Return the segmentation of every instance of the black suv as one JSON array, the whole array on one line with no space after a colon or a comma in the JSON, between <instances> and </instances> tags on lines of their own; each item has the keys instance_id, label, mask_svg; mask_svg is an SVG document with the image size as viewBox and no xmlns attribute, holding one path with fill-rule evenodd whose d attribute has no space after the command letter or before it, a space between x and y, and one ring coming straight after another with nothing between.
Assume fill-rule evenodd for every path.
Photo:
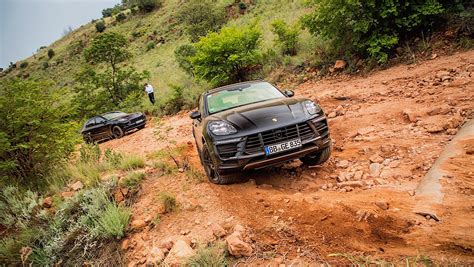
<instances>
[{"instance_id":1,"label":"black suv","mask_svg":"<svg viewBox=\"0 0 474 267\"><path fill-rule=\"evenodd\" d=\"M140 129L144 128L146 123L146 119L145 115L139 112L130 114L118 111L113 111L115 112L110 112L99 115L87 120L82 129L81 132L86 143L92 143L100 140L114 138L118 138L122 137L125 133L134 129Z\"/></svg>"},{"instance_id":2,"label":"black suv","mask_svg":"<svg viewBox=\"0 0 474 267\"><path fill-rule=\"evenodd\" d=\"M299 158L304 163L310 165L316 165L324 163L330 156L332 146L327 121L323 111L315 102L305 98L293 98L294 92L287 90L282 92L269 83L262 81L251 81L221 87L207 91L200 96L198 111L191 112L190 116L193 120L193 134L201 162L210 181L217 184L229 184L240 180L242 171L262 168Z\"/></svg>"}]
</instances>

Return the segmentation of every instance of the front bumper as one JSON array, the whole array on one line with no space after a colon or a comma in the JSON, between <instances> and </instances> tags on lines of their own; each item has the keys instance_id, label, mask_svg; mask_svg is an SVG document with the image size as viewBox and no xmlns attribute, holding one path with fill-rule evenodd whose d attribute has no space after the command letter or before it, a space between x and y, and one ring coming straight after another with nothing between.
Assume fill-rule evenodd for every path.
<instances>
[{"instance_id":1,"label":"front bumper","mask_svg":"<svg viewBox=\"0 0 474 267\"><path fill-rule=\"evenodd\" d=\"M296 127L296 131L302 143L301 147L291 150L286 151L273 155L266 155L264 151L263 147L273 143L266 143L261 136L269 136L268 131L263 133L257 133L260 140L260 146L253 148L251 153L246 153L247 148L246 143L251 137L245 137L237 141L234 139L214 142L214 151L218 161L216 165L220 173L225 174L238 172L243 170L258 169L263 168L297 159L322 150L330 146L330 137L326 118L323 116L301 122L297 124L300 128ZM236 154L229 157L229 153L225 153L225 157L220 152L218 146L226 146L233 141L236 145ZM311 130L311 134L308 129L297 131L306 123ZM286 129L295 125L284 127ZM281 129L275 129L271 131L280 130Z\"/></svg>"},{"instance_id":2,"label":"front bumper","mask_svg":"<svg viewBox=\"0 0 474 267\"><path fill-rule=\"evenodd\" d=\"M125 131L133 130L133 129L142 127L146 125L146 118L144 117L141 118L133 120L128 123L123 127Z\"/></svg>"}]
</instances>

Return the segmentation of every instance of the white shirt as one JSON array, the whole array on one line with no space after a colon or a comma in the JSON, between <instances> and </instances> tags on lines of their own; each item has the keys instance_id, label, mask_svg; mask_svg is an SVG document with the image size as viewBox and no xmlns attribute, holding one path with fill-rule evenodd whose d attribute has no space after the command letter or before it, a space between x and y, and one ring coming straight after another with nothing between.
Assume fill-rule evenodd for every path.
<instances>
[{"instance_id":1,"label":"white shirt","mask_svg":"<svg viewBox=\"0 0 474 267\"><path fill-rule=\"evenodd\" d=\"M149 94L154 92L154 91L153 87L149 84L145 87L145 91Z\"/></svg>"}]
</instances>

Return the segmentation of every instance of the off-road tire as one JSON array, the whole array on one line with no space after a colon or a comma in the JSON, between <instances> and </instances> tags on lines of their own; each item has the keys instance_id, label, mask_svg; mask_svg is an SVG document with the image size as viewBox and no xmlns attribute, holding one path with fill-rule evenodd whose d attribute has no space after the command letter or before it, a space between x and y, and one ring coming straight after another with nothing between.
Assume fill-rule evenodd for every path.
<instances>
[{"instance_id":1,"label":"off-road tire","mask_svg":"<svg viewBox=\"0 0 474 267\"><path fill-rule=\"evenodd\" d=\"M84 138L85 143L88 144L94 144L95 141L93 139L90 135L85 135Z\"/></svg>"},{"instance_id":2,"label":"off-road tire","mask_svg":"<svg viewBox=\"0 0 474 267\"><path fill-rule=\"evenodd\" d=\"M205 171L206 175L211 183L224 185L225 184L230 184L240 182L243 180L240 174L241 173L223 175L218 172L219 171L214 168L215 164L214 164L212 159L210 156L209 151L206 145L204 145L202 150L200 152L198 148L200 159Z\"/></svg>"},{"instance_id":3,"label":"off-road tire","mask_svg":"<svg viewBox=\"0 0 474 267\"><path fill-rule=\"evenodd\" d=\"M145 125L141 126L136 128L139 130L146 128L145 127Z\"/></svg>"},{"instance_id":4,"label":"off-road tire","mask_svg":"<svg viewBox=\"0 0 474 267\"><path fill-rule=\"evenodd\" d=\"M311 166L320 165L327 161L329 158L331 153L332 147L332 142L330 145L322 150L312 154L306 156L300 159L304 164Z\"/></svg>"},{"instance_id":5,"label":"off-road tire","mask_svg":"<svg viewBox=\"0 0 474 267\"><path fill-rule=\"evenodd\" d=\"M123 129L119 126L118 127L117 125L112 127L112 134L113 138L118 139L122 137L123 137L124 133Z\"/></svg>"}]
</instances>

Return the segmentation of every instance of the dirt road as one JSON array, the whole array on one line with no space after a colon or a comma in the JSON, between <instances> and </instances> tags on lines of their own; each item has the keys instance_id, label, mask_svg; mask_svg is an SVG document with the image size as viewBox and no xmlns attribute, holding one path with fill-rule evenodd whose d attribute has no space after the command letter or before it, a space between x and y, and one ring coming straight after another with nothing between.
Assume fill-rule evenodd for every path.
<instances>
[{"instance_id":1,"label":"dirt road","mask_svg":"<svg viewBox=\"0 0 474 267\"><path fill-rule=\"evenodd\" d=\"M145 219L157 212L156 199L158 192L165 191L176 194L180 209L177 213L164 215L159 225L135 230L126 239L126 259L132 264L145 262L151 248L166 238L183 237L197 243L215 240L209 225L215 222L229 229L238 222L251 230L247 241L253 245L253 256L235 261L247 264L273 263L346 262L354 256L360 256L364 259L382 259L394 262L405 259L429 259L440 262L474 263L474 170L473 139L466 140L462 148L467 152L451 159L451 175L441 181L443 193L449 197L437 208L439 221L413 213L418 200L414 189L467 118L473 116L474 104L474 50L411 65L401 65L363 77L342 76L304 83L294 88L297 96L304 96L318 101L329 116L330 131L335 145L331 159L321 167L309 168L296 161L282 167L248 173L251 179L248 183L225 186L218 186L194 180L186 172L164 175L152 167L147 168L147 177L134 205L134 219ZM104 143L100 146L128 153L148 155L151 161L153 152L168 147L185 146L184 152L193 167L202 172L193 143L190 127L191 120L184 113L150 123L144 130L131 134L121 139Z\"/></svg>"}]
</instances>

